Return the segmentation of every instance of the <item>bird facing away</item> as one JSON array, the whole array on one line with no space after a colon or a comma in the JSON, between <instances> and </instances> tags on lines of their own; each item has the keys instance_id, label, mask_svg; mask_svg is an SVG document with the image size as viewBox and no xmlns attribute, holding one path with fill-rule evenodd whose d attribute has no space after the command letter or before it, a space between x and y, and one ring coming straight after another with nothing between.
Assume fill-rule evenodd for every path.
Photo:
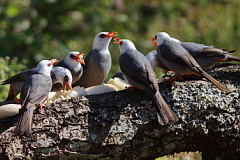
<instances>
[{"instance_id":1,"label":"bird facing away","mask_svg":"<svg viewBox=\"0 0 240 160\"><path fill-rule=\"evenodd\" d=\"M141 90L145 91L147 94L153 101L156 105L153 105L156 107L157 113L158 121L161 125L165 125L169 123L170 121L174 121L174 122L178 121L178 117L175 115L161 95L159 91L157 80L156 80L154 72L145 56L136 49L134 44L129 40L125 39L115 39L119 41L118 42L114 42L119 44L120 50L119 64L122 71L125 75L129 83L134 87Z\"/></svg>"},{"instance_id":2,"label":"bird facing away","mask_svg":"<svg viewBox=\"0 0 240 160\"><path fill-rule=\"evenodd\" d=\"M215 64L216 63L221 62L240 61L240 58L230 55L232 53L236 51L234 50L220 49L220 48L212 46L201 44L189 42L182 42L175 38L170 37L166 32L160 32L169 36L171 40L175 41L175 42L180 44L187 52L193 56L193 57L202 68L205 69ZM155 66L157 66L163 68L163 69L168 70L165 66L165 68L161 65L165 65L160 61L162 60L158 60L158 63L156 64L155 65L152 57L151 61L155 68ZM158 46L158 42L154 42L156 43L153 43L153 46ZM152 56L156 55L155 51L154 53L151 53ZM155 41L155 38L152 38L152 41Z\"/></svg>"},{"instance_id":3,"label":"bird facing away","mask_svg":"<svg viewBox=\"0 0 240 160\"><path fill-rule=\"evenodd\" d=\"M56 66L58 66L66 68L71 72L72 76L72 84L76 83L81 77L83 73L83 69L81 64L85 64L84 60L82 59L84 54L85 53L80 53L76 51L72 51L68 53L64 60L60 61Z\"/></svg>"},{"instance_id":4,"label":"bird facing away","mask_svg":"<svg viewBox=\"0 0 240 160\"><path fill-rule=\"evenodd\" d=\"M26 80L29 77L35 73L36 68L32 68L34 69L29 69L19 73L13 76L2 82L1 86L2 85L10 84L10 87L7 99L5 100L8 101L13 100L18 101L16 97L21 91L23 84ZM66 86L67 86L71 89L72 80L72 76L71 72L67 69L62 67L53 67L52 72L51 70L52 84L61 83L63 91L65 90Z\"/></svg>"},{"instance_id":5,"label":"bird facing away","mask_svg":"<svg viewBox=\"0 0 240 160\"><path fill-rule=\"evenodd\" d=\"M22 107L20 110L20 117L17 123L17 126L15 130L16 135L20 135L19 136L23 135L27 136L31 136L31 128L32 122L33 112L36 108L36 106L41 104L45 99L50 91L52 86L52 82L51 75L52 65L56 62L56 58L51 60L42 60L37 66L35 70L34 74L27 78L23 85L21 92L20 99L20 103Z\"/></svg>"},{"instance_id":6,"label":"bird facing away","mask_svg":"<svg viewBox=\"0 0 240 160\"><path fill-rule=\"evenodd\" d=\"M178 43L172 40L170 36L164 32L161 32L156 34L155 38L159 45L157 48L157 55L159 59L160 60L170 69L176 73L176 75L186 74L190 73L194 73L199 75L205 78L216 86L221 92L226 93L230 91L227 89L216 80L205 72L191 55Z\"/></svg>"},{"instance_id":7,"label":"bird facing away","mask_svg":"<svg viewBox=\"0 0 240 160\"><path fill-rule=\"evenodd\" d=\"M104 80L108 74L110 70L112 62L111 55L108 48L110 42L112 38L112 37L116 36L115 32L100 32L95 36L92 49L88 54L85 59L85 63L86 63L83 67L83 74L78 83L81 87L87 88L93 86L102 84Z\"/></svg>"}]
</instances>

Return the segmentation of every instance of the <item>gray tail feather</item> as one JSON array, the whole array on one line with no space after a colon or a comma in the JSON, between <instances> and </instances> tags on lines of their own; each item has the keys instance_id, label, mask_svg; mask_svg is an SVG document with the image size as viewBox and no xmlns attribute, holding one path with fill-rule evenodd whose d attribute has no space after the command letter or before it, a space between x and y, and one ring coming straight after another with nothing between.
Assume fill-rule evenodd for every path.
<instances>
[{"instance_id":1,"label":"gray tail feather","mask_svg":"<svg viewBox=\"0 0 240 160\"><path fill-rule=\"evenodd\" d=\"M34 107L30 107L29 109L20 111L21 113L20 117L18 121L17 126L15 130L15 134L20 136L24 135L27 136L31 136L31 131L32 119L33 115Z\"/></svg>"},{"instance_id":2,"label":"gray tail feather","mask_svg":"<svg viewBox=\"0 0 240 160\"><path fill-rule=\"evenodd\" d=\"M201 73L201 75L215 85L221 92L226 93L231 92L221 84L215 79L208 74L204 71Z\"/></svg>"},{"instance_id":3,"label":"gray tail feather","mask_svg":"<svg viewBox=\"0 0 240 160\"><path fill-rule=\"evenodd\" d=\"M168 105L161 95L159 91L155 91L157 92L155 94L149 91L148 93L152 100L155 102L156 106L158 121L161 125L165 125L169 123L169 121L173 121L174 122L178 121L178 118Z\"/></svg>"}]
</instances>

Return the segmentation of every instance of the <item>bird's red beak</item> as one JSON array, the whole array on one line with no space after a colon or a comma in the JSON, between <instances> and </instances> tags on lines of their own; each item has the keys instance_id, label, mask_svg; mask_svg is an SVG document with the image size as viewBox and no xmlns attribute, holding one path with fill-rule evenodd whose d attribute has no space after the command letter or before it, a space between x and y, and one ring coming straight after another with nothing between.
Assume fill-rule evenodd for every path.
<instances>
[{"instance_id":1,"label":"bird's red beak","mask_svg":"<svg viewBox=\"0 0 240 160\"><path fill-rule=\"evenodd\" d=\"M65 92L66 88L67 85L72 93L72 87L70 83L69 85L69 83L65 81L64 83L63 81L63 87L62 85L63 94Z\"/></svg>"},{"instance_id":2,"label":"bird's red beak","mask_svg":"<svg viewBox=\"0 0 240 160\"><path fill-rule=\"evenodd\" d=\"M153 38L149 41L155 41L157 39Z\"/></svg>"},{"instance_id":3,"label":"bird's red beak","mask_svg":"<svg viewBox=\"0 0 240 160\"><path fill-rule=\"evenodd\" d=\"M116 41L112 42L120 45L120 40L122 39L118 38L114 38L114 40Z\"/></svg>"},{"instance_id":4,"label":"bird's red beak","mask_svg":"<svg viewBox=\"0 0 240 160\"><path fill-rule=\"evenodd\" d=\"M158 42L154 42L153 41L157 40L154 38L153 37L150 41L154 43L152 43L152 47L154 47L158 46Z\"/></svg>"},{"instance_id":5,"label":"bird's red beak","mask_svg":"<svg viewBox=\"0 0 240 160\"><path fill-rule=\"evenodd\" d=\"M107 37L111 37L118 36L118 34L115 34L118 32L107 32L109 33L105 36Z\"/></svg>"},{"instance_id":6,"label":"bird's red beak","mask_svg":"<svg viewBox=\"0 0 240 160\"><path fill-rule=\"evenodd\" d=\"M55 63L59 61L56 59L50 59L52 60L48 60L51 62L47 65L49 66L53 65Z\"/></svg>"},{"instance_id":7,"label":"bird's red beak","mask_svg":"<svg viewBox=\"0 0 240 160\"><path fill-rule=\"evenodd\" d=\"M81 63L85 65L85 63L83 59L82 58L83 55L86 55L84 53L80 53L74 57L74 61L75 59L76 61Z\"/></svg>"}]
</instances>

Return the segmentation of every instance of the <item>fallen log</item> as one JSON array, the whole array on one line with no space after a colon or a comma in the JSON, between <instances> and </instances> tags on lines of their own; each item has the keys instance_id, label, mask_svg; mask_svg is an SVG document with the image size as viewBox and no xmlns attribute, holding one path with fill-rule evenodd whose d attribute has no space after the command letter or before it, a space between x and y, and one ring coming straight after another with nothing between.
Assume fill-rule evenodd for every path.
<instances>
[{"instance_id":1,"label":"fallen log","mask_svg":"<svg viewBox=\"0 0 240 160\"><path fill-rule=\"evenodd\" d=\"M0 120L0 159L78 159L102 159L106 160L115 159L146 159L150 160L162 156L187 151L198 151L202 152L203 159L216 159L225 160L229 159L234 160L240 159L240 65L228 64L221 64L212 68L207 72L233 92L227 94L223 94L209 82L202 80L193 80L181 82L175 82L174 86L169 83L160 83L161 93L169 105L179 118L179 122L163 126L159 125L157 121L156 112L152 102L142 91L136 90L125 90L103 94L79 97L53 103L45 106L43 111L36 110L34 114L32 129L33 136L31 138L23 137L17 137L13 133L17 120L17 116L10 117Z\"/></svg>"}]
</instances>

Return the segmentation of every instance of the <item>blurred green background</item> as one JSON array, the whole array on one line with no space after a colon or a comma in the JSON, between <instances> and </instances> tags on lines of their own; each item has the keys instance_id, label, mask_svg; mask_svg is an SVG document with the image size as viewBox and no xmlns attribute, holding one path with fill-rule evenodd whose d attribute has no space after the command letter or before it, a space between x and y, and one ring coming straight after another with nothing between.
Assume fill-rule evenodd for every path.
<instances>
[{"instance_id":1,"label":"blurred green background","mask_svg":"<svg viewBox=\"0 0 240 160\"><path fill-rule=\"evenodd\" d=\"M120 38L126 38L132 40L140 52L146 54L152 50L150 39L158 32L163 31L168 32L171 36L183 41L190 41L207 44L229 49L235 49L239 50L233 54L240 56L240 0L170 0L166 1L160 0L140 0L136 1L122 0L43 0L23 0L19 1L13 0L0 0L0 81L1 81L25 69L35 67L40 60L54 58L63 59L68 52L74 50L87 53L91 50L93 39L98 32L105 31L117 31ZM112 56L113 64L107 80L117 71L119 51L118 45L111 43L109 47ZM0 86L0 101L4 100L7 94L9 86Z\"/></svg>"}]
</instances>

